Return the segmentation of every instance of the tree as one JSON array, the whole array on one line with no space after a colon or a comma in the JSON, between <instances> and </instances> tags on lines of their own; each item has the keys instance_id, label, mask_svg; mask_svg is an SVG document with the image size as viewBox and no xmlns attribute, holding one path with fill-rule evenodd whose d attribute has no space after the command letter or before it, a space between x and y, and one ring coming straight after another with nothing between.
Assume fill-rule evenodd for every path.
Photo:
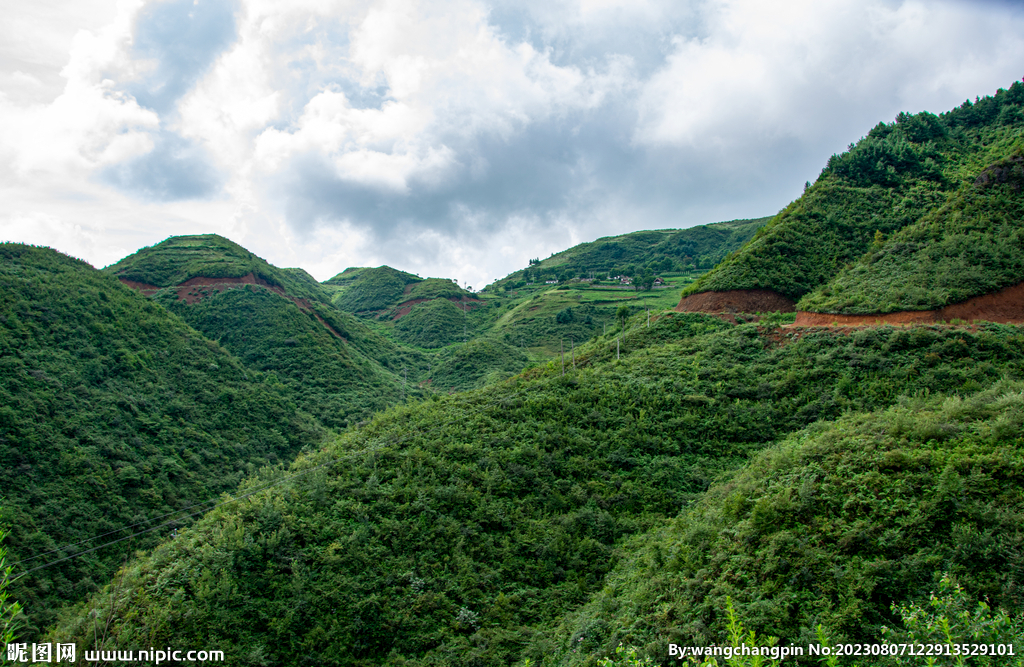
<instances>
[{"instance_id":1,"label":"tree","mask_svg":"<svg viewBox=\"0 0 1024 667\"><path fill-rule=\"evenodd\" d=\"M620 321L622 327L624 328L626 319L630 316L630 309L628 305L623 304L617 309L616 314L616 319Z\"/></svg>"}]
</instances>

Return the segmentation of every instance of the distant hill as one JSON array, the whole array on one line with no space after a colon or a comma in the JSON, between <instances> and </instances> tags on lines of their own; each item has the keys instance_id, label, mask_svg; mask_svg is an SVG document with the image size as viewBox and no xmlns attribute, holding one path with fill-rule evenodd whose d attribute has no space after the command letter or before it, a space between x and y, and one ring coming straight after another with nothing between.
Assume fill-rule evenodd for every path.
<instances>
[{"instance_id":1,"label":"distant hill","mask_svg":"<svg viewBox=\"0 0 1024 667\"><path fill-rule=\"evenodd\" d=\"M220 284L227 285L236 280L241 284L261 284L281 290L291 297L316 301L328 301L327 296L311 276L301 269L281 269L273 266L236 243L215 234L187 236L173 236L153 246L144 248L104 269L119 279L139 283L141 288L177 288L191 281L197 281L196 287L206 282L200 279L226 279Z\"/></svg>"},{"instance_id":2,"label":"distant hill","mask_svg":"<svg viewBox=\"0 0 1024 667\"><path fill-rule=\"evenodd\" d=\"M769 290L795 301L821 287L872 250L877 238L892 244L889 261L869 275L860 270L844 276L835 289L812 298L802 306L854 312L913 303L938 303L951 296L938 287L927 297L920 290L927 279L918 276L912 289L918 296L891 294L869 303L867 293L846 299L855 275L881 285L880 271L896 270L893 258L913 253L899 231L922 220L962 196L978 204L977 196L967 195L984 169L1008 159L1020 146L1024 132L1024 85L1016 81L1010 88L937 116L926 111L915 115L901 113L893 123L880 123L845 153L832 156L816 182L758 232L752 240L686 289L685 295L736 290ZM979 287L999 283L1003 279L985 278L969 281ZM901 282L902 269L891 275L892 285ZM998 260L991 268L998 274L1006 265ZM979 270L987 274L990 269L984 264Z\"/></svg>"},{"instance_id":3,"label":"distant hill","mask_svg":"<svg viewBox=\"0 0 1024 667\"><path fill-rule=\"evenodd\" d=\"M421 354L400 346L367 328L361 321L331 304L331 294L302 269L279 269L232 242L216 235L174 237L132 255L104 270L139 289L242 359L250 367L269 372L294 391L297 403L328 427L346 427L409 395L406 380L397 374L401 368L411 369L414 380L427 363Z\"/></svg>"},{"instance_id":4,"label":"distant hill","mask_svg":"<svg viewBox=\"0 0 1024 667\"><path fill-rule=\"evenodd\" d=\"M130 534L121 532L73 546L68 545L132 525L138 530L159 524L146 522L215 498L264 466L289 462L300 449L317 445L326 433L312 418L298 411L290 393L270 376L255 374L224 349L171 314L99 270L50 249L7 243L0 245L0 488L4 521L13 527L8 543L15 574ZM129 554L153 546L171 531L169 527L29 574L13 583L13 595L24 606L30 622L28 637L54 622L61 605L82 599L107 582Z\"/></svg>"},{"instance_id":5,"label":"distant hill","mask_svg":"<svg viewBox=\"0 0 1024 667\"><path fill-rule=\"evenodd\" d=\"M514 289L524 283L587 277L606 278L609 274L633 276L647 269L654 273L681 273L699 269L709 269L749 240L757 230L771 219L767 218L728 221L679 229L640 231L579 244L515 272L487 287L488 291Z\"/></svg>"}]
</instances>

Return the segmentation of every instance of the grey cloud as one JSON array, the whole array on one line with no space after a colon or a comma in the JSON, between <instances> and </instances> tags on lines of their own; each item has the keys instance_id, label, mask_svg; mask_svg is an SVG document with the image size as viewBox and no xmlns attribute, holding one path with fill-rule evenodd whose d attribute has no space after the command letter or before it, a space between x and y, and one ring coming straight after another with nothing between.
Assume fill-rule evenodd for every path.
<instances>
[{"instance_id":1,"label":"grey cloud","mask_svg":"<svg viewBox=\"0 0 1024 667\"><path fill-rule=\"evenodd\" d=\"M140 104L162 113L170 112L174 103L196 83L223 50L233 42L236 36L235 3L227 0L171 0L147 5L139 13L134 30L133 43L133 58L155 61L155 68L143 80L135 82L128 89Z\"/></svg>"},{"instance_id":2,"label":"grey cloud","mask_svg":"<svg viewBox=\"0 0 1024 667\"><path fill-rule=\"evenodd\" d=\"M109 167L100 174L101 180L142 198L160 201L205 198L218 192L222 183L222 177L211 165L210 157L205 149L191 141L168 131L156 134L154 149L148 153L132 160Z\"/></svg>"},{"instance_id":3,"label":"grey cloud","mask_svg":"<svg viewBox=\"0 0 1024 667\"><path fill-rule=\"evenodd\" d=\"M422 245L420 232L427 229L466 244L500 235L513 218L535 221L534 238L566 236L561 221L568 220L583 239L639 228L681 227L739 217L770 216L801 191L804 181L772 166L773 158L808 162L807 178L813 179L823 162L816 158L806 159L806 148L784 138L742 156L664 148L635 147L630 136L634 112L623 97L600 109L535 123L506 140L493 135L480 136L472 143L456 147L464 168L440 187L412 181L408 194L398 195L337 179L330 166L309 155L291 165L289 182L281 184L280 195L288 200L286 216L299 232L312 233L318 226L344 220L366 231L379 252L397 266L413 266L437 249ZM818 151L827 157L827 148Z\"/></svg>"}]
</instances>

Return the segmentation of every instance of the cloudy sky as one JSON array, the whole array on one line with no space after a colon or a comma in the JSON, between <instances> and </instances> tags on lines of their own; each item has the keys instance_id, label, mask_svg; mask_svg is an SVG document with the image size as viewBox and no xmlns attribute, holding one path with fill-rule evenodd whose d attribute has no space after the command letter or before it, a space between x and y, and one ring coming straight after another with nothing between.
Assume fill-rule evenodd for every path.
<instances>
[{"instance_id":1,"label":"cloudy sky","mask_svg":"<svg viewBox=\"0 0 1024 667\"><path fill-rule=\"evenodd\" d=\"M229 237L279 266L301 266L322 281L349 266L388 264L426 276L454 277L477 288L552 252L605 235L774 214L814 180L828 157L900 111L941 111L1007 86L1024 75L1024 10L1009 2L682 0L36 0L6 3L0 30L0 239L49 245L100 267L171 235L215 232Z\"/></svg>"}]
</instances>

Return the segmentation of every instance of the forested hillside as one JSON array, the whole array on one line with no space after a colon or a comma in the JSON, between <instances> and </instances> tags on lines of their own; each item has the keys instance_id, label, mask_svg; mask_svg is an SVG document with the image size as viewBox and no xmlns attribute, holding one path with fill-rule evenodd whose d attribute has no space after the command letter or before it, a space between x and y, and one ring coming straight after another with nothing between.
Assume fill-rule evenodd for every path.
<instances>
[{"instance_id":1,"label":"forested hillside","mask_svg":"<svg viewBox=\"0 0 1024 667\"><path fill-rule=\"evenodd\" d=\"M272 377L252 373L239 360L164 309L87 264L49 249L0 243L0 484L5 522L13 527L8 543L16 574L127 534L119 532L98 541L69 545L213 499L264 466L289 463L300 449L318 445L325 433L314 419L298 410L293 395ZM53 622L60 606L86 597L105 584L128 555L159 543L171 527L30 574L14 582L13 594L29 615L28 637Z\"/></svg>"},{"instance_id":2,"label":"forested hillside","mask_svg":"<svg viewBox=\"0 0 1024 667\"><path fill-rule=\"evenodd\" d=\"M422 281L420 277L385 266L373 268L351 268L324 282L325 286L337 288L333 297L334 304L343 310L354 313L360 313L368 311L381 311L395 306L405 299L406 287Z\"/></svg>"},{"instance_id":3,"label":"forested hillside","mask_svg":"<svg viewBox=\"0 0 1024 667\"><path fill-rule=\"evenodd\" d=\"M977 599L1019 610L1024 606L1024 567L1020 527L1024 522L1024 384L1002 382L972 397L919 395L884 411L851 414L833 422L816 423L760 454L663 528L634 539L622 550L626 556L606 579L605 587L559 629L566 664L591 664L596 656L613 651L620 643L642 646L649 655L663 654L666 641L686 646L715 646L727 634L729 597L744 624L787 645L817 644L816 626L823 624L832 643L862 640L882 641L884 627L900 627L889 603L921 602L926 610L943 574L953 577ZM997 641L988 636L959 636L964 641ZM947 642L938 626L929 641ZM992 664L1010 664L1008 657Z\"/></svg>"},{"instance_id":4,"label":"forested hillside","mask_svg":"<svg viewBox=\"0 0 1024 667\"><path fill-rule=\"evenodd\" d=\"M969 192L984 169L1010 157L1021 145L1024 128L1024 84L1016 81L1010 88L937 116L926 111L915 115L901 113L893 123L880 123L845 153L832 156L814 185L761 229L750 242L688 288L685 295L709 291L768 289L796 300L827 282L846 266L913 223L942 207L951 198ZM842 293L837 300L814 298L806 307L845 308ZM907 246L894 244L891 253L906 254ZM851 312L861 312L860 307L850 304Z\"/></svg>"},{"instance_id":5,"label":"forested hillside","mask_svg":"<svg viewBox=\"0 0 1024 667\"><path fill-rule=\"evenodd\" d=\"M622 540L635 535L638 545L661 539L664 522L698 499L716 478L787 435L818 421L891 406L907 395L942 392L972 394L1008 376L1017 377L1024 357L1024 339L1015 327L876 329L847 334L822 330L799 334L747 325L737 327L699 315L672 315L585 346L563 376L557 363L488 388L389 410L364 428L347 433L324 451L298 460L292 471L327 465L295 482L214 512L199 525L129 566L124 577L59 627L51 638L120 646L173 639L222 649L242 664L304 664L302 655L339 665L405 664L414 665L512 664L528 657L540 663L558 658L556 626L603 588ZM1018 600L984 581L989 572L1012 569L1016 552L1011 545L987 550L985 559L964 551L945 564L927 555L891 588L853 587L847 602L870 619L886 618L892 595L919 595L943 565L963 573L972 594L992 593L1012 608ZM877 626L857 624L837 613L828 630L849 638L872 639ZM872 559L878 547L871 531L843 543L849 558ZM819 596L812 578L791 578L781 569L778 585L805 590L794 609ZM977 528L958 520L961 531L995 529L1013 517L987 519L982 507ZM931 483L902 490L908 504L926 500ZM981 490L1015 472L1000 468L977 480ZM97 609L108 635L98 639L86 609ZM824 522L838 489L819 492ZM893 539L894 549L924 538L917 532ZM749 502L738 500L731 516L746 517ZM629 617L623 623L647 627L647 617ZM948 432L941 423L924 434ZM923 531L938 540L949 533ZM596 649L609 635L598 633Z\"/></svg>"}]
</instances>

